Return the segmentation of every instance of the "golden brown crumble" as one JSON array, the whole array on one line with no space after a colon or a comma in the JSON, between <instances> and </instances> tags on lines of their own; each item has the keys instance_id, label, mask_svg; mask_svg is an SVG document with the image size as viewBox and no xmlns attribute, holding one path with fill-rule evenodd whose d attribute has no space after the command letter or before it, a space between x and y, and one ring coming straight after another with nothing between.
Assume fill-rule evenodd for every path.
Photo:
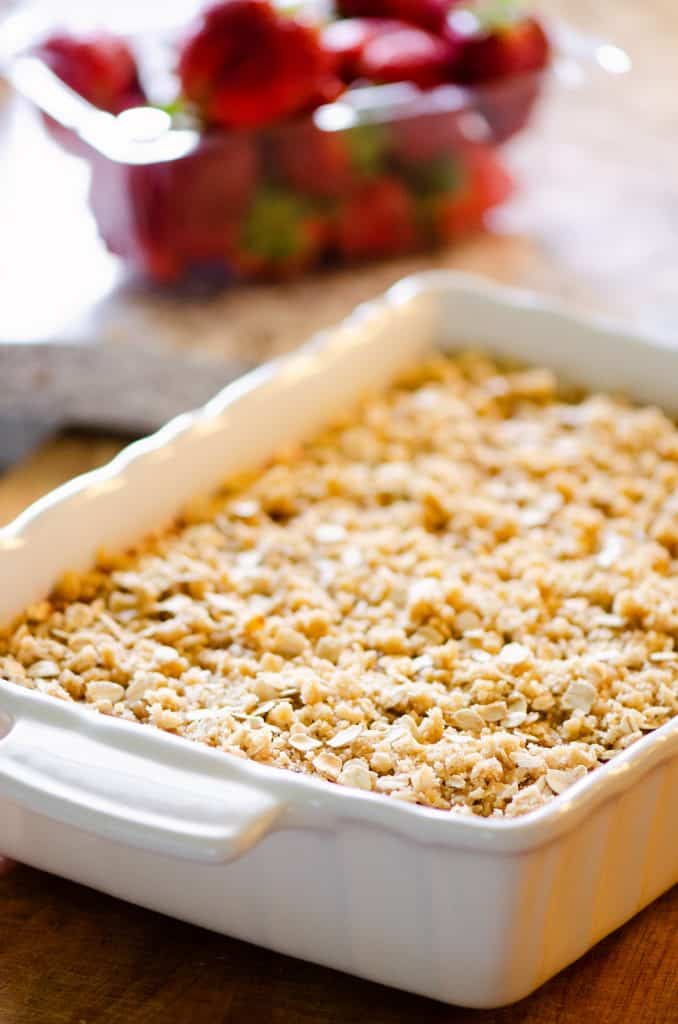
<instances>
[{"instance_id":1,"label":"golden brown crumble","mask_svg":"<svg viewBox=\"0 0 678 1024\"><path fill-rule=\"evenodd\" d=\"M515 816L533 809L670 718L678 709L678 430L661 412L597 394L572 402L557 396L552 375L544 370L502 371L485 356L468 355L438 358L310 443L280 456L255 478L233 482L214 499L195 503L170 530L120 557L103 556L94 572L66 576L48 600L31 607L0 641L0 678L122 718L153 725L242 757L456 813Z\"/></svg>"}]
</instances>

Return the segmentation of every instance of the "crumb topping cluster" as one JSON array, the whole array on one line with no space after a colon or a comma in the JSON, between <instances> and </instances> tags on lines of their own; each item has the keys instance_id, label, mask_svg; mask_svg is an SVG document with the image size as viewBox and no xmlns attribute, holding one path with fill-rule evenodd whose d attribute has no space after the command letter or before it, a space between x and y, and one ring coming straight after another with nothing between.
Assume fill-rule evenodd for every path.
<instances>
[{"instance_id":1,"label":"crumb topping cluster","mask_svg":"<svg viewBox=\"0 0 678 1024\"><path fill-rule=\"evenodd\" d=\"M471 354L453 358L437 357L310 443L281 455L256 476L231 482L210 500L195 502L170 529L120 556L102 555L93 572L67 575L47 600L32 607L0 639L0 678L131 721L149 724L242 757L454 813L515 816L533 810L678 712L678 429L663 413L600 394L570 401L558 395L550 371L501 369L487 357Z\"/></svg>"}]
</instances>

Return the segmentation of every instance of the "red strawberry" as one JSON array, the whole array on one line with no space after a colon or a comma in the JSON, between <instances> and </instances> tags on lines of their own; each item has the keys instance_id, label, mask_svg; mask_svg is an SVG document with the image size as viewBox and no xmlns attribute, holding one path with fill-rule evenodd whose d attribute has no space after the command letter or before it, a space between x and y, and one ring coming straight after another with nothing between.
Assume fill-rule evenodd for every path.
<instances>
[{"instance_id":1,"label":"red strawberry","mask_svg":"<svg viewBox=\"0 0 678 1024\"><path fill-rule=\"evenodd\" d=\"M361 75L377 83L408 81L416 84L422 88L431 88L449 79L454 52L449 44L426 30L409 26L377 36L364 45L359 62L359 68Z\"/></svg>"},{"instance_id":2,"label":"red strawberry","mask_svg":"<svg viewBox=\"0 0 678 1024\"><path fill-rule=\"evenodd\" d=\"M206 133L198 151L170 165L173 218L173 234L180 249L193 262L206 262L224 258L227 247L242 216L254 195L258 174L258 155L250 133Z\"/></svg>"},{"instance_id":3,"label":"red strawberry","mask_svg":"<svg viewBox=\"0 0 678 1024\"><path fill-rule=\"evenodd\" d=\"M343 256L350 259L402 254L413 249L417 243L417 236L415 212L409 193L401 181L392 177L383 177L358 188L348 200L339 213L336 230L337 247Z\"/></svg>"},{"instance_id":4,"label":"red strawberry","mask_svg":"<svg viewBox=\"0 0 678 1024\"><path fill-rule=\"evenodd\" d=\"M495 5L486 10L481 6L472 11L460 11L452 15L448 21L447 36L459 45L459 54L453 69L453 79L461 83L474 85L478 109L488 121L495 143L503 142L525 126L542 87L537 73L546 67L550 58L550 44L541 24L535 18L523 18L509 0L507 4Z\"/></svg>"},{"instance_id":5,"label":"red strawberry","mask_svg":"<svg viewBox=\"0 0 678 1024\"><path fill-rule=\"evenodd\" d=\"M490 148L478 145L467 148L463 159L461 184L448 194L435 200L432 209L434 230L442 240L452 240L461 235L482 227L486 213L493 207L503 202L511 193L513 186L512 180Z\"/></svg>"},{"instance_id":6,"label":"red strawberry","mask_svg":"<svg viewBox=\"0 0 678 1024\"><path fill-rule=\"evenodd\" d=\"M455 156L460 146L464 146L468 138L463 131L463 121L456 110L444 110L439 112L422 113L415 116L394 120L391 126L391 149L398 162L405 167L419 167L442 158Z\"/></svg>"},{"instance_id":7,"label":"red strawberry","mask_svg":"<svg viewBox=\"0 0 678 1024\"><path fill-rule=\"evenodd\" d=\"M465 84L476 84L543 69L548 63L550 55L550 45L545 32L538 20L534 18L509 17L499 21L482 16L482 10L476 14L466 11L453 14L449 19L447 37L459 46L459 52L454 69L454 79Z\"/></svg>"},{"instance_id":8,"label":"red strawberry","mask_svg":"<svg viewBox=\"0 0 678 1024\"><path fill-rule=\"evenodd\" d=\"M336 196L346 191L352 179L351 154L347 133L321 130L309 116L299 120L283 124L272 130L272 141L273 147L272 162L275 173L293 190L309 196L326 197Z\"/></svg>"},{"instance_id":9,"label":"red strawberry","mask_svg":"<svg viewBox=\"0 0 678 1024\"><path fill-rule=\"evenodd\" d=\"M347 18L330 22L324 29L321 36L322 45L335 59L337 71L346 82L350 82L360 76L360 59L365 46L376 37L404 27L404 22L373 17L366 18Z\"/></svg>"},{"instance_id":10,"label":"red strawberry","mask_svg":"<svg viewBox=\"0 0 678 1024\"><path fill-rule=\"evenodd\" d=\"M490 127L493 143L502 143L525 127L541 92L542 83L537 73L528 73L505 79L500 79L485 83L481 83L473 88L478 111L483 115Z\"/></svg>"},{"instance_id":11,"label":"red strawberry","mask_svg":"<svg viewBox=\"0 0 678 1024\"><path fill-rule=\"evenodd\" d=\"M115 163L96 153L91 165L90 202L100 233L108 248L123 259L133 269L159 283L172 283L180 277L184 269L184 261L179 251L174 229L173 195L171 185L172 164L127 165Z\"/></svg>"},{"instance_id":12,"label":"red strawberry","mask_svg":"<svg viewBox=\"0 0 678 1024\"><path fill-rule=\"evenodd\" d=\"M340 14L346 17L369 17L395 19L422 27L434 32L441 31L450 10L458 0L339 0L337 6Z\"/></svg>"},{"instance_id":13,"label":"red strawberry","mask_svg":"<svg viewBox=\"0 0 678 1024\"><path fill-rule=\"evenodd\" d=\"M278 13L267 0L222 0L202 13L197 26L186 41L180 54L179 71L184 97L195 104L206 122L231 127L248 127L257 126L308 108L338 94L342 87L334 73L332 56L321 48L316 31L290 16Z\"/></svg>"},{"instance_id":14,"label":"red strawberry","mask_svg":"<svg viewBox=\"0 0 678 1024\"><path fill-rule=\"evenodd\" d=\"M326 221L311 206L289 192L268 187L258 193L242 221L228 256L229 263L238 274L245 277L285 278L304 270L318 260L327 241L328 231Z\"/></svg>"},{"instance_id":15,"label":"red strawberry","mask_svg":"<svg viewBox=\"0 0 678 1024\"><path fill-rule=\"evenodd\" d=\"M144 99L133 55L125 41L115 36L100 32L92 35L80 36L54 34L36 47L36 54L50 67L53 72L75 91L101 109L117 114L123 110L143 103Z\"/></svg>"},{"instance_id":16,"label":"red strawberry","mask_svg":"<svg viewBox=\"0 0 678 1024\"><path fill-rule=\"evenodd\" d=\"M243 213L254 192L258 167L258 158L251 139L238 133L205 135L199 148L194 154L176 161L134 166L118 164L96 155L92 162L90 200L100 233L110 250L124 259L129 266L160 284L176 282L190 267L225 263L233 245Z\"/></svg>"}]
</instances>

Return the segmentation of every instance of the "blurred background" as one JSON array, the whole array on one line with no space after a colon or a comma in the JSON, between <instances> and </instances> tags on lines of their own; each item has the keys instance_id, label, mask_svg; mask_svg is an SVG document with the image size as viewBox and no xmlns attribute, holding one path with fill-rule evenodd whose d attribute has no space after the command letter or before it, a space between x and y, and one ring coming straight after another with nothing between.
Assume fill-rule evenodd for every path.
<instances>
[{"instance_id":1,"label":"blurred background","mask_svg":"<svg viewBox=\"0 0 678 1024\"><path fill-rule=\"evenodd\" d=\"M440 79L424 80L425 109L407 93L397 115L355 111L348 91L333 103L332 143L345 139L355 162L350 179L335 195L318 194L317 175L304 195L298 172L317 159L314 138L276 134L285 115L234 132L257 137L257 193L237 224L238 245L214 260L214 239L187 240L178 257L175 242L183 221L195 225L193 209L214 223L223 181L244 172L241 149L194 162L200 173L200 194L174 170L107 174L113 162L87 156L9 84L11 58L21 36L38 41L61 27L77 34L97 26L146 42L142 83L160 91L171 60L154 43L164 32L186 40L188 19L202 7L191 0L154 3L71 0L0 4L0 53L7 81L0 88L0 426L7 450L0 485L0 522L56 482L111 455L125 433L134 434L197 400L242 368L294 346L406 274L438 266L463 270L556 296L583 309L603 312L674 341L678 322L678 109L675 102L678 11L672 0L596 0L551 0L519 6L493 0L491 18L537 19L551 42L543 67L521 67L520 45L496 82L467 67L452 77L465 96L446 94L455 112L430 98L440 94ZM59 388L68 375L73 424L98 428L98 434L63 434L65 408L46 409L45 394L53 378L46 376L38 402L36 378L45 358L31 347L31 374L2 359L10 347L47 343L72 347L62 370L49 367ZM170 95L172 126L214 140L233 133L232 123L216 124L194 98L176 105ZM133 392L136 411L148 395L160 399L145 423L132 412L128 430L117 398L106 408L106 391ZM83 349L105 351L107 386L79 417L75 406L102 369ZM147 229L165 238L150 252L126 243ZM299 259L279 247L303 228L305 244ZM183 359L198 375L183 392ZM280 177L291 149L294 183ZM321 94L297 120L316 116ZM156 210L162 193L166 207L161 231ZM376 83L392 82L392 73L372 71ZM94 217L89 199L92 166L95 170ZM424 163L408 165L413 146ZM28 448L35 449L29 461L16 461ZM341 120L358 118L350 132Z\"/></svg>"}]
</instances>

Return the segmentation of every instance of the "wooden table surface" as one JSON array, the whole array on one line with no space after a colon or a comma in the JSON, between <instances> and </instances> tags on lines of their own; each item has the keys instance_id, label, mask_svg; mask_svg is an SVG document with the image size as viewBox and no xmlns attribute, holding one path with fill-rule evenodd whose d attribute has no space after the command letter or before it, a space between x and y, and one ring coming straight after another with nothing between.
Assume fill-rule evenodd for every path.
<instances>
[{"instance_id":1,"label":"wooden table surface","mask_svg":"<svg viewBox=\"0 0 678 1024\"><path fill-rule=\"evenodd\" d=\"M404 260L310 279L291 286L246 289L201 302L132 294L124 315L135 331L158 330L180 345L185 337L199 338L206 347L265 355L291 346L407 272L435 264L479 272L499 280L555 294L581 307L604 311L678 341L678 111L677 100L678 7L673 0L560 0L542 5L628 48L634 59L633 73L610 81L599 75L571 90L558 89L544 107L530 135L513 146L510 158L523 188L497 219L495 232L433 258ZM661 1024L678 1021L678 894L670 892L523 1003L501 1011L475 1012L449 1008L293 960L187 926L23 867L0 880L0 1024L201 1024L274 1022L278 1024L384 1024L402 1021L547 1024L576 1022ZM52 441L0 480L0 522L8 520L30 501L63 480L109 458L120 444L112 439L66 435ZM102 312L100 330L114 334L120 314L111 305Z\"/></svg>"}]
</instances>

